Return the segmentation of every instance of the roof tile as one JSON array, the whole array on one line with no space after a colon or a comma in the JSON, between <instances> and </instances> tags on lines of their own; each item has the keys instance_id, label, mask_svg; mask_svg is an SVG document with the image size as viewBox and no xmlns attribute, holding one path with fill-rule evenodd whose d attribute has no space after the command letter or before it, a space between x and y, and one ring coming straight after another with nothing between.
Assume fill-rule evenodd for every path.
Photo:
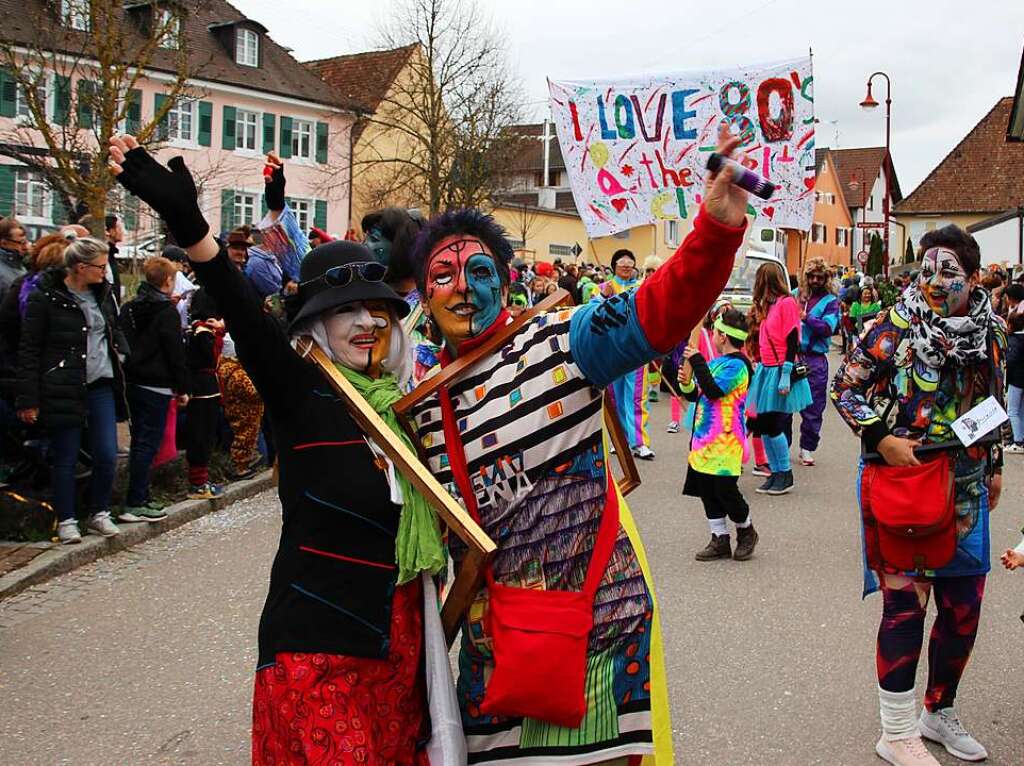
<instances>
[{"instance_id":1,"label":"roof tile","mask_svg":"<svg viewBox=\"0 0 1024 766\"><path fill-rule=\"evenodd\" d=\"M397 49L362 52L305 62L305 66L314 72L330 86L332 90L348 101L362 105L368 113L375 112L399 73L406 64L418 44L413 44Z\"/></svg>"}]
</instances>

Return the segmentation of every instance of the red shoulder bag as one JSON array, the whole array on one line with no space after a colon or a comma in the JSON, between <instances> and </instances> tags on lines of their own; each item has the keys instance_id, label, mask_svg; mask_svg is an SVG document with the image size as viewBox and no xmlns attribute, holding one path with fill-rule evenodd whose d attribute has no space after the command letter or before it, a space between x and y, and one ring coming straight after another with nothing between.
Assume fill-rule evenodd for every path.
<instances>
[{"instance_id":1,"label":"red shoulder bag","mask_svg":"<svg viewBox=\"0 0 1024 766\"><path fill-rule=\"evenodd\" d=\"M582 590L578 592L538 590L510 587L496 582L490 564L485 572L489 598L487 629L492 641L494 669L488 682L481 710L486 713L508 717L527 717L569 728L579 728L587 709L585 684L589 635L593 625L593 607L595 596L614 549L619 527L618 499L610 474L605 505ZM476 521L480 522L476 499L470 484L466 458L447 389L441 386L439 393L446 444L453 475L467 509Z\"/></svg>"}]
</instances>

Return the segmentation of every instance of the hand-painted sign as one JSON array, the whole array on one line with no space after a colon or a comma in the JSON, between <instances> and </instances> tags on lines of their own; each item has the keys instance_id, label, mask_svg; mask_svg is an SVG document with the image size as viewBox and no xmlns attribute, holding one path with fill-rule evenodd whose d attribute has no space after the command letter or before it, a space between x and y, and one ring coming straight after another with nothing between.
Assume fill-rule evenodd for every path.
<instances>
[{"instance_id":1,"label":"hand-painted sign","mask_svg":"<svg viewBox=\"0 0 1024 766\"><path fill-rule=\"evenodd\" d=\"M750 211L759 225L809 230L813 219L815 169L812 67L810 57L771 65L616 80L549 81L551 107L576 204L590 237L605 236L654 221L692 218L701 203L708 154L715 149L720 124L724 123L743 140L736 159L780 187L769 201L752 198Z\"/></svg>"}]
</instances>

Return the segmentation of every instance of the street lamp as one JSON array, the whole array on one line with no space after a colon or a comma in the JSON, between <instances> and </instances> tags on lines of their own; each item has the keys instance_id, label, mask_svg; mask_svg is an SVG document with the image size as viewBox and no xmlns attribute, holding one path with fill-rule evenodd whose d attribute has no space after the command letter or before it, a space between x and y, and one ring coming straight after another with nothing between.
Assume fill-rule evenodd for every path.
<instances>
[{"instance_id":1,"label":"street lamp","mask_svg":"<svg viewBox=\"0 0 1024 766\"><path fill-rule=\"evenodd\" d=\"M890 256L889 247L890 232L889 230L891 189L888 168L884 162L889 159L890 151L891 117L891 82L889 76L884 71L878 71L870 75L867 84L867 93L860 106L866 109L873 109L879 106L879 102L875 100L872 94L872 81L877 75L885 78L887 89L885 102L886 110L886 132L885 155L883 162L883 170L885 178L885 196L883 202L884 223L886 235L884 239L884 274L888 278Z\"/></svg>"}]
</instances>

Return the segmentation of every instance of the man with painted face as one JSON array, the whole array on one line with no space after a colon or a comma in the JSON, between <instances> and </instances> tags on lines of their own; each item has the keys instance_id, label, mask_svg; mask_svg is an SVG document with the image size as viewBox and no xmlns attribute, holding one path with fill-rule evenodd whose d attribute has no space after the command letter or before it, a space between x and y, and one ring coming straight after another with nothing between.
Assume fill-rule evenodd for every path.
<instances>
[{"instance_id":1,"label":"man with painted face","mask_svg":"<svg viewBox=\"0 0 1024 766\"><path fill-rule=\"evenodd\" d=\"M828 353L830 349L832 336L837 332L841 315L841 308L825 261L819 257L807 260L799 290L802 326L800 334L802 355L809 369L808 379L812 397L812 404L801 412L800 445L800 462L806 466L814 466L814 453L819 445L823 416L828 399L829 378L828 373Z\"/></svg>"},{"instance_id":2,"label":"man with painted face","mask_svg":"<svg viewBox=\"0 0 1024 766\"><path fill-rule=\"evenodd\" d=\"M586 641L588 708L582 726L566 729L537 714L526 718L491 708L488 693L503 671L495 664L489 610L492 586L481 590L463 628L458 693L471 763L589 764L624 763L634 757L659 766L672 765L671 732L657 614L642 549L629 513L610 474L603 444L602 396L613 380L672 349L703 316L724 287L743 236L747 195L722 175L709 178L704 205L680 250L644 285L600 302L537 316L454 383L425 398L411 410L431 470L442 483L454 483L463 502L500 547L492 565L493 581L514 591L580 591L585 579L597 590L584 592L583 609L592 611L594 627ZM442 213L427 224L416 243L415 260L424 307L444 334L443 366L483 343L512 320L505 308L513 251L501 228L488 216L474 209ZM730 153L739 141L725 140L719 150ZM455 547L452 554L459 562L463 552ZM585 576L591 567L599 583ZM530 699L550 698L543 691Z\"/></svg>"},{"instance_id":3,"label":"man with painted face","mask_svg":"<svg viewBox=\"0 0 1024 766\"><path fill-rule=\"evenodd\" d=\"M424 602L437 608L431 577L445 562L437 520L423 497L397 472L354 420L321 373L298 356L279 324L263 310L261 298L213 238L198 206L195 185L180 156L163 167L128 135L111 139L111 168L121 184L155 209L187 252L198 280L220 306L239 358L264 401L277 442L283 526L259 629L259 657L254 688L252 761L255 766L293 762L297 748L309 757L329 751L332 764L421 764L417 751L427 720L422 664ZM340 241L321 245L302 260L289 335L310 334L399 437L408 440L391 410L409 358L400 322L409 307L384 281L385 269L362 244Z\"/></svg>"},{"instance_id":4,"label":"man with painted face","mask_svg":"<svg viewBox=\"0 0 1024 766\"><path fill-rule=\"evenodd\" d=\"M653 461L656 453L651 448L648 428L649 410L650 376L648 366L644 365L617 378L610 387L616 410L632 451L637 458ZM631 291L635 291L640 284L635 256L629 249L620 249L613 254L611 261L613 275L602 287L602 294L608 298Z\"/></svg>"},{"instance_id":5,"label":"man with painted face","mask_svg":"<svg viewBox=\"0 0 1024 766\"><path fill-rule=\"evenodd\" d=\"M877 667L882 733L875 752L896 766L939 766L920 740L922 734L959 758L972 761L985 759L987 751L966 731L954 707L958 686L974 645L990 557L989 512L997 506L1002 488L1002 454L997 437L964 448L951 427L954 420L991 396L1003 401L1006 337L986 290L979 286L980 251L974 237L953 225L927 233L920 241L922 264L918 281L910 285L893 308L879 317L852 351L832 382L831 397L841 416L860 437L864 453L877 454L890 466L918 466L941 455L949 456L954 474L956 546L953 558L942 568L904 572L887 564L872 512L862 509L865 558L864 593L883 591L883 613L877 637ZM938 617L930 638L928 682L920 720L916 715L915 681L929 596L934 589ZM942 497L950 488L939 480L921 498Z\"/></svg>"}]
</instances>

